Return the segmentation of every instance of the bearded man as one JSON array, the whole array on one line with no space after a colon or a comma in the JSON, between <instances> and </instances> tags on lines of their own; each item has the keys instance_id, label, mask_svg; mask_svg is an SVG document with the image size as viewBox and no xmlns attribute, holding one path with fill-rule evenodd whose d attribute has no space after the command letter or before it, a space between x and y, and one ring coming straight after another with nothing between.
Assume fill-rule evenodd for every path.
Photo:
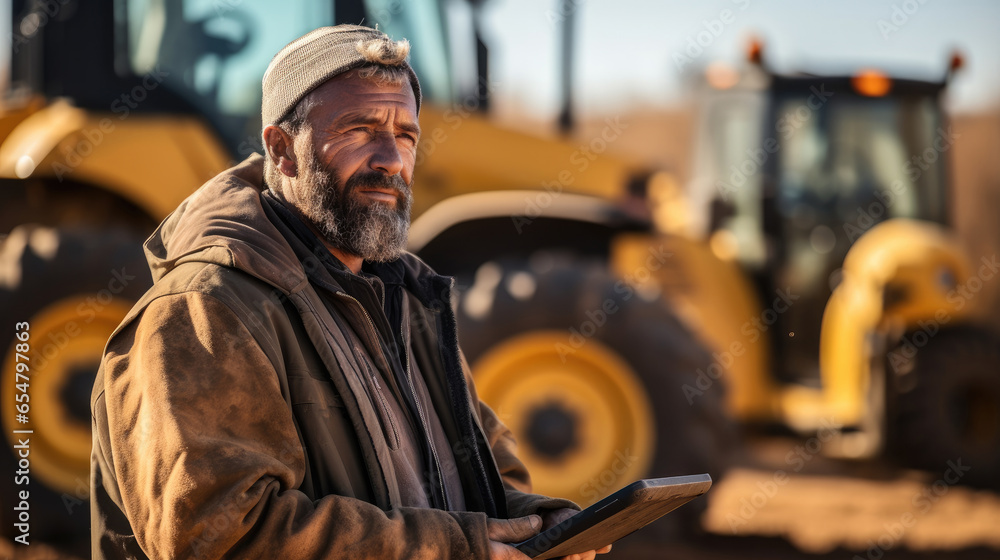
<instances>
[{"instance_id":1,"label":"bearded man","mask_svg":"<svg viewBox=\"0 0 1000 560\"><path fill-rule=\"evenodd\" d=\"M92 524L93 558L525 558L507 543L523 540L579 510L572 502L531 494L528 473L515 456L512 435L477 396L459 346L450 300L452 283L405 250L419 130L420 84L406 60L410 45L360 25L320 28L289 44L274 57L263 79L264 157L256 154L202 186L160 225L144 246L155 283L111 337L93 391Z\"/></svg>"}]
</instances>

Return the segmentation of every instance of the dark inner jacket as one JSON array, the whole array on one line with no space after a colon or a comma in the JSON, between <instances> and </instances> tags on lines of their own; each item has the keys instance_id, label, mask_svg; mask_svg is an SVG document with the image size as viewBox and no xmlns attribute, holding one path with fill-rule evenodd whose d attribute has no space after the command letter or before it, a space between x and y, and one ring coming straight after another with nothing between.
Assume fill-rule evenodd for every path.
<instances>
[{"instance_id":1,"label":"dark inner jacket","mask_svg":"<svg viewBox=\"0 0 1000 560\"><path fill-rule=\"evenodd\" d=\"M164 221L144 245L155 283L110 338L93 391L92 526L93 558L258 557L295 558L487 558L486 517L514 517L562 507L575 507L571 502L530 494L530 482L509 431L476 395L469 369L459 349L451 298L452 280L438 275L413 255L405 254L385 270L369 267L368 272L398 287L399 319L389 304L386 323L397 320L405 327L399 338L380 335L365 307L342 286L313 249L286 233L288 225L262 197L262 157L255 155L205 184ZM393 367L383 346L392 346L397 363L409 358L426 385L426 409L433 409L447 443L448 459L430 469L435 429L413 431L430 484L447 478L460 488L466 511L408 507L395 472L400 439L375 385L388 379L410 415L414 411L399 383L405 368Z\"/></svg>"},{"instance_id":2,"label":"dark inner jacket","mask_svg":"<svg viewBox=\"0 0 1000 560\"><path fill-rule=\"evenodd\" d=\"M364 307L380 337L381 347L372 351L384 353L393 375L381 378L391 392L387 397L377 384L374 396L388 408L387 419L391 424L399 447L392 456L403 505L417 507L431 507L460 511L465 510L464 493L456 473L442 469L441 463L450 464L454 458L436 410L425 405L431 400L422 373L410 364L408 326L401 321L407 313L403 291L412 276L407 276L404 264L398 260L386 263L364 263L361 275L356 275L328 251L320 240L293 211L276 198L270 189L265 189L262 194L264 209L287 241L294 246L301 243L296 252L315 256L346 294L356 299ZM324 302L332 306L331 296L325 296Z\"/></svg>"}]
</instances>

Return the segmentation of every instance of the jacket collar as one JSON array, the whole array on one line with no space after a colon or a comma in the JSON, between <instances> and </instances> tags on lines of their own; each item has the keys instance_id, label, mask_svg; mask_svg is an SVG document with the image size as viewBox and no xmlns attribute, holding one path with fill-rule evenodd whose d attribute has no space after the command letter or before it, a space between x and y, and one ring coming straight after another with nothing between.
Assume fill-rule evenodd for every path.
<instances>
[{"instance_id":1,"label":"jacket collar","mask_svg":"<svg viewBox=\"0 0 1000 560\"><path fill-rule=\"evenodd\" d=\"M305 271L288 244L264 213L260 196L263 182L263 156L254 154L236 166L221 173L209 181L181 203L157 228L143 245L155 284L178 265L189 262L205 262L239 269L272 285L287 294L301 289L306 281Z\"/></svg>"}]
</instances>

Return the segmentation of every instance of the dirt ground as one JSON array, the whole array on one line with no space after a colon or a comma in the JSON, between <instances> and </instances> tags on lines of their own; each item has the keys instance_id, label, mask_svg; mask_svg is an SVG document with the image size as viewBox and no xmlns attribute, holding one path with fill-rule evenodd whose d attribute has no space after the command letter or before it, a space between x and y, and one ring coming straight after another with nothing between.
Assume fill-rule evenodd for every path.
<instances>
[{"instance_id":1,"label":"dirt ground","mask_svg":"<svg viewBox=\"0 0 1000 560\"><path fill-rule=\"evenodd\" d=\"M882 461L844 461L825 458L820 449L810 453L809 440L773 436L750 438L747 457L712 487L707 497L710 503L701 521L706 533L665 546L642 545L639 533L620 542L613 558L665 559L696 558L712 559L751 558L821 560L944 559L1000 559L1000 494L962 485L961 475L970 467L960 461L943 464L940 473L927 473L898 469ZM657 530L655 525L643 531Z\"/></svg>"}]
</instances>

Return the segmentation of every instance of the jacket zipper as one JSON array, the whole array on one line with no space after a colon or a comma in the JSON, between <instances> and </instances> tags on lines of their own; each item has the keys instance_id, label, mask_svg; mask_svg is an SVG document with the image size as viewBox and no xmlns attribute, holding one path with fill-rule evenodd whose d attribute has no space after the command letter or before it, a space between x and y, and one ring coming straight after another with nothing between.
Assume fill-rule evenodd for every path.
<instances>
[{"instance_id":1,"label":"jacket zipper","mask_svg":"<svg viewBox=\"0 0 1000 560\"><path fill-rule=\"evenodd\" d=\"M403 349L406 356L406 379L417 409L419 419L432 456L437 473L436 474L438 490L447 508L447 494L446 494L443 481L443 472L438 453L434 445L429 427L429 423L425 417L423 410L418 401L411 373L409 347ZM336 291L337 295L353 301L362 312L366 319L371 331L365 334L371 338L372 334L377 331L372 318L359 300L344 292ZM378 354L382 361L386 370L391 372L391 367L382 350L381 344L376 339L372 346L378 349ZM406 344L405 331L401 322L401 337ZM396 429L389 415L388 417L394 433ZM379 392L379 398L384 400L384 396ZM376 379L376 387L380 387ZM374 372L372 376L374 381Z\"/></svg>"},{"instance_id":2,"label":"jacket zipper","mask_svg":"<svg viewBox=\"0 0 1000 560\"><path fill-rule=\"evenodd\" d=\"M391 442L390 446L393 450L398 449L400 443L398 430L393 419L388 403L384 395L376 374L358 353L355 348L354 352L356 359L364 365L368 372L370 378L374 385L375 400L378 401L378 406L382 411L382 415L391 432L386 434L388 440L391 434ZM376 330L372 319L359 300L343 292L337 291L337 295L348 299L356 303L368 322L372 332ZM381 346L377 342L371 346L379 349L378 353L383 362L387 364L387 360L382 353ZM370 337L371 333L365 333ZM387 367L388 371L392 369Z\"/></svg>"},{"instance_id":3,"label":"jacket zipper","mask_svg":"<svg viewBox=\"0 0 1000 560\"><path fill-rule=\"evenodd\" d=\"M378 401L388 425L391 430L391 434L386 434L387 436L391 435L391 449L398 449L400 442L400 437L396 426L392 418L392 414L388 403L384 395L376 375L368 364L364 362L364 365L368 371L375 388L375 393Z\"/></svg>"},{"instance_id":4,"label":"jacket zipper","mask_svg":"<svg viewBox=\"0 0 1000 560\"><path fill-rule=\"evenodd\" d=\"M405 323L401 322L401 339L405 346L404 350L405 358L405 369L406 379L413 398L424 433L437 471L435 474L438 483L438 487L445 509L450 511L450 505L443 481L443 470L441 466L439 456L429 428L429 422L425 417L424 412L417 395L412 377L410 365L410 351L404 327Z\"/></svg>"}]
</instances>

